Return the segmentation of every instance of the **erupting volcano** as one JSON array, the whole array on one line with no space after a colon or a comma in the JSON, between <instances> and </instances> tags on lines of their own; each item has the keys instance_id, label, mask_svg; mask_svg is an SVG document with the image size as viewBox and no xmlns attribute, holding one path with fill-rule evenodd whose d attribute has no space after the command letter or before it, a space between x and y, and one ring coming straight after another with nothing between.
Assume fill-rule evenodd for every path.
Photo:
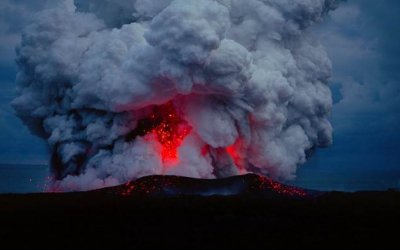
<instances>
[{"instance_id":1,"label":"erupting volcano","mask_svg":"<svg viewBox=\"0 0 400 250\"><path fill-rule=\"evenodd\" d=\"M136 129L127 136L128 140L132 140L136 135L150 135L151 138L155 138L162 146L160 153L164 162L168 162L173 163L179 160L178 149L182 142L192 129L188 123L182 119L181 115L176 110L172 102L169 102L165 104L151 108L151 113L149 117L139 121Z\"/></svg>"},{"instance_id":2,"label":"erupting volcano","mask_svg":"<svg viewBox=\"0 0 400 250\"><path fill-rule=\"evenodd\" d=\"M17 76L18 94L12 103L17 114L34 133L47 141L52 154L51 167L54 179L52 189L67 191L87 190L119 185L148 175L174 175L205 179L225 178L241 174L254 173L280 180L289 180L296 177L297 168L303 164L316 147L327 147L332 141L332 129L328 117L333 103L328 85L331 74L331 63L323 47L312 36L307 29L336 7L337 0L284 1L277 0L62 0L49 2L48 8L36 14L31 23L25 30L16 54L19 71Z\"/></svg>"}]
</instances>

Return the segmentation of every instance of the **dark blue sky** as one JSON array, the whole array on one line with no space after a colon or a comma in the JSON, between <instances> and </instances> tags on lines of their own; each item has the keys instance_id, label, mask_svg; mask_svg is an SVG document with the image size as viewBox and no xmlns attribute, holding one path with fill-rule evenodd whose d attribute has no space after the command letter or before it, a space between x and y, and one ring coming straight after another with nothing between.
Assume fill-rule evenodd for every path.
<instances>
[{"instance_id":1,"label":"dark blue sky","mask_svg":"<svg viewBox=\"0 0 400 250\"><path fill-rule=\"evenodd\" d=\"M349 1L336 10L325 23L319 26L316 30L326 48L333 62L334 67L332 85L335 103L331 120L334 127L334 143L330 148L318 151L314 157L299 171L297 184L304 184L308 181L316 181L315 185L334 186L341 189L376 188L400 187L400 80L399 47L400 31L397 26L400 20L398 13L400 9L400 2L392 0L377 1L367 0Z\"/></svg>"},{"instance_id":2,"label":"dark blue sky","mask_svg":"<svg viewBox=\"0 0 400 250\"><path fill-rule=\"evenodd\" d=\"M400 21L400 0L349 0L341 5L339 9L332 13L323 24L316 26L313 31L326 47L334 65L332 84L335 103L331 119L334 129L334 143L330 148L318 150L308 163L301 167L295 184L311 188L355 190L360 189L384 189L390 187L400 187L400 59L400 30L397 26ZM13 112L9 104L13 98L15 86L14 81L17 70L14 61L14 47L18 44L21 30L33 12L43 7L45 0L2 0L0 4L0 147L0 163L47 163L49 157L45 143L30 134Z\"/></svg>"}]
</instances>

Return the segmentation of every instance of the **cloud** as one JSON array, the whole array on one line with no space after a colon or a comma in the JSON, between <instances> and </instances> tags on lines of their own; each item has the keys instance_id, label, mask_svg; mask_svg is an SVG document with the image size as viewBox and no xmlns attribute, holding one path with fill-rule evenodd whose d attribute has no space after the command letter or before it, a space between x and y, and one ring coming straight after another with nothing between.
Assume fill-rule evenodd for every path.
<instances>
[{"instance_id":1,"label":"cloud","mask_svg":"<svg viewBox=\"0 0 400 250\"><path fill-rule=\"evenodd\" d=\"M247 172L255 172L283 179L294 178L298 165L306 161L306 152L315 147L328 146L331 142L332 127L327 119L332 105L331 93L327 85L331 70L331 64L322 46L304 30L322 19L325 14L336 6L336 0L287 1L198 0L150 1L77 1L75 6L71 0L55 3L36 15L32 23L25 29L17 57L19 71L17 80L19 91L13 105L18 115L33 132L47 140L53 152L53 168L60 188L85 189L95 186L119 183L148 174L167 174L176 173L193 177L212 178ZM165 160L165 148L171 151L171 145L176 145L183 156L175 163ZM177 137L181 141L167 141Z\"/></svg>"},{"instance_id":2,"label":"cloud","mask_svg":"<svg viewBox=\"0 0 400 250\"><path fill-rule=\"evenodd\" d=\"M391 187L400 176L399 162L400 136L400 79L398 58L400 54L398 43L400 32L393 28L400 20L396 10L400 7L398 1L384 1L357 0L349 1L333 12L327 20L315 30L317 35L321 40L332 60L333 66L333 85L335 104L333 108L331 119L334 129L334 145L328 149L317 152L316 156L300 172L300 183L302 179L323 180L328 178L327 182L330 189L335 188L343 189L343 184L349 190L362 189L379 189ZM332 179L328 176L339 176ZM309 185L302 181L302 185Z\"/></svg>"},{"instance_id":3,"label":"cloud","mask_svg":"<svg viewBox=\"0 0 400 250\"><path fill-rule=\"evenodd\" d=\"M386 114L386 116L381 116L380 121L384 124L386 120L397 120L392 117L398 114L400 99L400 79L395 68L387 68L386 65L397 59L397 51L392 49L393 54L389 55L387 51L391 46L390 44L400 36L399 32L386 31L383 27L392 24L391 16L379 12L386 11L389 6L381 5L378 9L368 1L345 4L332 14L330 22L319 30L319 34L333 61L334 76L333 80L341 89L342 100L334 106L333 120L336 124L336 118L341 119L341 124L337 124L339 129L345 123L349 123L348 129L353 128L350 124L351 120L362 118L365 113L378 115ZM352 114L354 118L348 117Z\"/></svg>"},{"instance_id":4,"label":"cloud","mask_svg":"<svg viewBox=\"0 0 400 250\"><path fill-rule=\"evenodd\" d=\"M45 0L27 1L21 1L23 0L15 1L5 0L0 3L0 11L2 14L0 17L0 54L2 55L0 58L0 64L8 64L13 61L15 56L15 48L20 41L20 36L22 29L35 12L44 6Z\"/></svg>"}]
</instances>

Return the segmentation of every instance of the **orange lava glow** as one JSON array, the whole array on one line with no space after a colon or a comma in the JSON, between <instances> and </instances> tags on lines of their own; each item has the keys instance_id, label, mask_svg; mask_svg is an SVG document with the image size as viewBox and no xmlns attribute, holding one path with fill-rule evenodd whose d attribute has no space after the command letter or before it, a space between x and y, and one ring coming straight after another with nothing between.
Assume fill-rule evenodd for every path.
<instances>
[{"instance_id":1,"label":"orange lava glow","mask_svg":"<svg viewBox=\"0 0 400 250\"><path fill-rule=\"evenodd\" d=\"M262 176L258 176L258 186L252 187L255 190L263 190L268 189L272 190L278 194L279 194L292 197L306 197L308 193L304 190L300 188L285 185L273 180L270 178Z\"/></svg>"},{"instance_id":2,"label":"orange lava glow","mask_svg":"<svg viewBox=\"0 0 400 250\"><path fill-rule=\"evenodd\" d=\"M243 164L243 158L240 153L240 150L242 146L242 140L240 139L238 139L235 143L227 147L226 146L226 151L230 156L235 164L239 169L243 169L244 168Z\"/></svg>"},{"instance_id":3,"label":"orange lava glow","mask_svg":"<svg viewBox=\"0 0 400 250\"><path fill-rule=\"evenodd\" d=\"M150 119L154 121L155 127L150 131L157 136L156 137L162 146L161 154L163 161L176 161L179 159L178 150L184 139L191 131L191 127L183 120L177 112L172 102L170 102L164 105L155 107L151 116L150 115Z\"/></svg>"}]
</instances>

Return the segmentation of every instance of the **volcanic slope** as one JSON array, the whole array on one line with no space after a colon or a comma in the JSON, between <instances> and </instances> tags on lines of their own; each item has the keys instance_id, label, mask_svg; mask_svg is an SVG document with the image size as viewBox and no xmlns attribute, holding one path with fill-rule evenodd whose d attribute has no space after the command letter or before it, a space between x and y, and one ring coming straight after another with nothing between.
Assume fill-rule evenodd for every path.
<instances>
[{"instance_id":1,"label":"volcanic slope","mask_svg":"<svg viewBox=\"0 0 400 250\"><path fill-rule=\"evenodd\" d=\"M394 190L383 192L361 192L351 193L335 192L315 193L273 182L266 178L253 175L245 175L226 179L204 181L182 177L149 176L121 186L88 192L68 193L50 193L0 196L0 239L3 246L11 246L15 249L31 249L53 247L59 249L259 249L331 249L335 248L360 249L366 246L373 249L384 249L397 241L398 230L393 230L400 223L400 193ZM278 190L296 190L295 194L283 192Z\"/></svg>"}]
</instances>

